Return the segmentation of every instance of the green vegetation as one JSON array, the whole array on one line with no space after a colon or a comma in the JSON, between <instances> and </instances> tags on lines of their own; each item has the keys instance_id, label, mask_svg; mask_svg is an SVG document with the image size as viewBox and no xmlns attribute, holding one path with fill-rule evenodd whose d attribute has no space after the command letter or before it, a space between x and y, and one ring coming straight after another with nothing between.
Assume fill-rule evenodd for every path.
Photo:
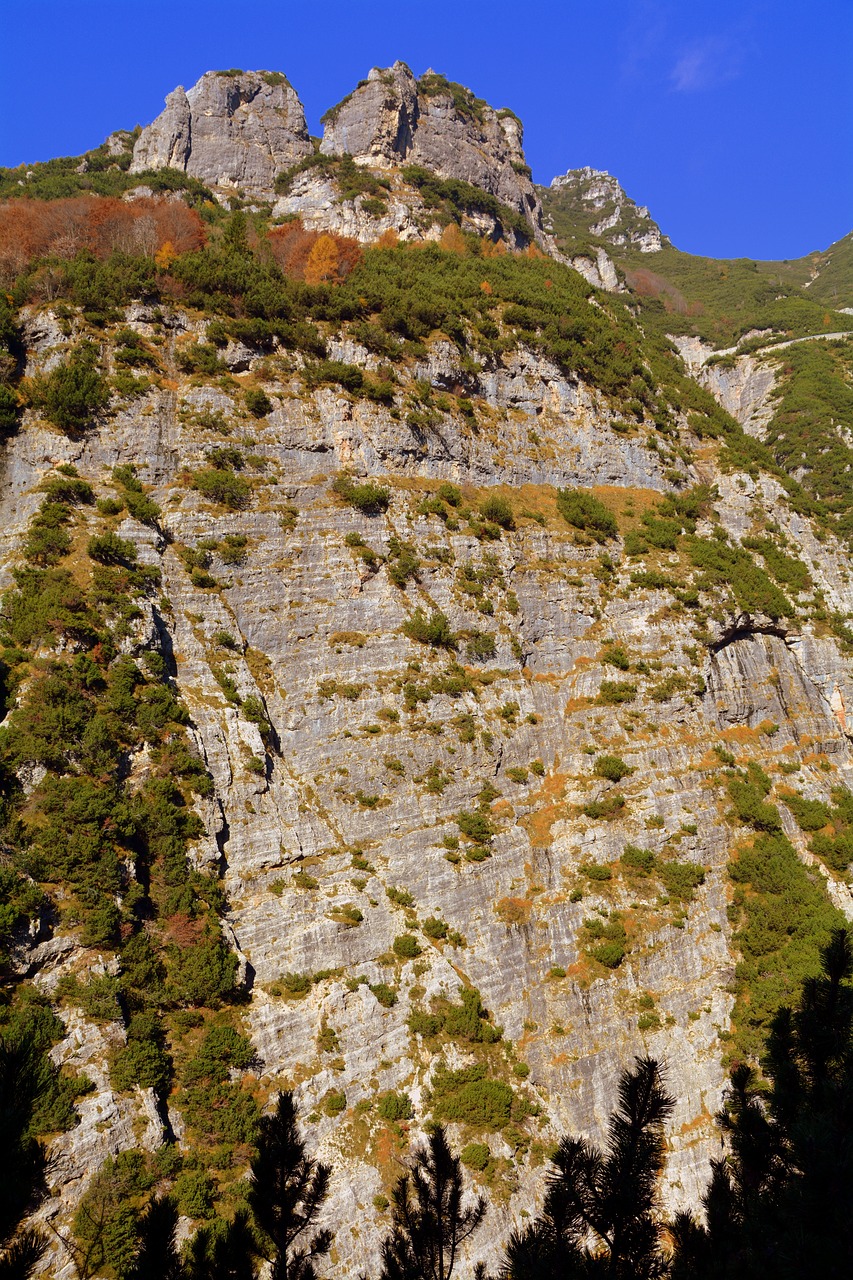
<instances>
[{"instance_id":1,"label":"green vegetation","mask_svg":"<svg viewBox=\"0 0 853 1280\"><path fill-rule=\"evenodd\" d=\"M737 999L734 1014L736 1046L741 1053L756 1054L778 1008L795 997L804 979L815 970L820 947L842 920L841 914L830 902L819 878L802 864L789 840L783 835L777 807L763 799L769 791L769 779L754 767L747 775L731 774L727 785L739 819L758 832L750 845L741 846L727 870L736 890L732 909L737 928L735 940L742 957L736 969Z\"/></svg>"},{"instance_id":2,"label":"green vegetation","mask_svg":"<svg viewBox=\"0 0 853 1280\"><path fill-rule=\"evenodd\" d=\"M510 1086L500 1081L489 1078L485 1064L476 1064L457 1071L437 1069L431 1084L432 1112L439 1121L466 1124L478 1130L499 1131L513 1119L514 1103L517 1114L519 1101Z\"/></svg>"},{"instance_id":3,"label":"green vegetation","mask_svg":"<svg viewBox=\"0 0 853 1280\"><path fill-rule=\"evenodd\" d=\"M560 489L557 495L557 509L569 525L581 531L590 534L596 541L601 542L617 536L618 530L616 520L600 500L590 493L576 489Z\"/></svg>"},{"instance_id":4,"label":"green vegetation","mask_svg":"<svg viewBox=\"0 0 853 1280\"><path fill-rule=\"evenodd\" d=\"M600 755L595 762L594 771L596 776L613 782L618 782L633 773L633 769L626 764L620 757L612 755Z\"/></svg>"},{"instance_id":5,"label":"green vegetation","mask_svg":"<svg viewBox=\"0 0 853 1280\"><path fill-rule=\"evenodd\" d=\"M441 648L453 648L456 643L456 638L450 627L449 620L443 612L435 611L428 619L419 605L404 623L402 629L403 633L411 639L430 646Z\"/></svg>"},{"instance_id":6,"label":"green vegetation","mask_svg":"<svg viewBox=\"0 0 853 1280\"><path fill-rule=\"evenodd\" d=\"M48 420L70 435L76 435L86 430L109 403L109 387L99 370L98 351L93 343L85 342L74 348L66 363L60 365L50 373L32 382L31 395L34 404L41 408Z\"/></svg>"},{"instance_id":7,"label":"green vegetation","mask_svg":"<svg viewBox=\"0 0 853 1280\"><path fill-rule=\"evenodd\" d=\"M332 486L333 491L345 502L367 515L376 515L386 510L390 502L390 492L386 487L377 485L371 481L355 483L349 473L341 472L336 478Z\"/></svg>"}]
</instances>

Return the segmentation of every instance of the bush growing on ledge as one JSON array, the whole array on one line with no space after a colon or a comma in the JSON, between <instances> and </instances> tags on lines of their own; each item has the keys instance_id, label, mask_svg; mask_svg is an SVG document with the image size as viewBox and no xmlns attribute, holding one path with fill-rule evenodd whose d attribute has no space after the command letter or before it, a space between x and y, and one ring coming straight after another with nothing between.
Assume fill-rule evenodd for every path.
<instances>
[{"instance_id":1,"label":"bush growing on ledge","mask_svg":"<svg viewBox=\"0 0 853 1280\"><path fill-rule=\"evenodd\" d=\"M63 431L72 434L79 433L91 425L94 419L109 404L109 389L106 381L99 372L97 351L93 344L86 342L75 348L66 364L60 366L34 384L34 402L43 409L45 416Z\"/></svg>"},{"instance_id":2,"label":"bush growing on ledge","mask_svg":"<svg viewBox=\"0 0 853 1280\"><path fill-rule=\"evenodd\" d=\"M104 565L122 565L126 566L135 563L137 556L136 548L133 543L111 532L107 532L101 535L92 537L87 544L87 551L90 558Z\"/></svg>"},{"instance_id":3,"label":"bush growing on ledge","mask_svg":"<svg viewBox=\"0 0 853 1280\"><path fill-rule=\"evenodd\" d=\"M485 520L497 525L504 530L512 530L516 527L513 510L510 504L506 499L494 494L489 494L481 502L479 508L480 513Z\"/></svg>"},{"instance_id":4,"label":"bush growing on ledge","mask_svg":"<svg viewBox=\"0 0 853 1280\"><path fill-rule=\"evenodd\" d=\"M194 473L192 487L210 501L233 510L243 510L249 503L251 492L250 484L242 477L235 474L232 470L213 467Z\"/></svg>"},{"instance_id":5,"label":"bush growing on ledge","mask_svg":"<svg viewBox=\"0 0 853 1280\"><path fill-rule=\"evenodd\" d=\"M390 502L390 492L386 487L377 485L371 481L356 484L349 472L341 472L332 484L332 491L345 502L368 515L377 515L387 510Z\"/></svg>"},{"instance_id":6,"label":"bush growing on ledge","mask_svg":"<svg viewBox=\"0 0 853 1280\"><path fill-rule=\"evenodd\" d=\"M402 626L403 633L410 639L437 647L451 648L455 646L456 638L450 627L449 621L444 613L440 611L435 612L427 619L422 609L418 607Z\"/></svg>"},{"instance_id":7,"label":"bush growing on ledge","mask_svg":"<svg viewBox=\"0 0 853 1280\"><path fill-rule=\"evenodd\" d=\"M593 495L579 490L566 488L558 491L556 502L557 508L568 524L581 531L590 534L596 541L601 542L618 535L618 527L615 518L600 500Z\"/></svg>"},{"instance_id":8,"label":"bush growing on ledge","mask_svg":"<svg viewBox=\"0 0 853 1280\"><path fill-rule=\"evenodd\" d=\"M601 755L596 759L594 771L596 776L617 783L634 772L620 757L611 755Z\"/></svg>"},{"instance_id":9,"label":"bush growing on ledge","mask_svg":"<svg viewBox=\"0 0 853 1280\"><path fill-rule=\"evenodd\" d=\"M393 945L393 950L395 955L401 958L406 959L416 958L421 955L421 948L418 943L416 938L410 934L406 934L395 937Z\"/></svg>"},{"instance_id":10,"label":"bush growing on ledge","mask_svg":"<svg viewBox=\"0 0 853 1280\"><path fill-rule=\"evenodd\" d=\"M255 418L262 418L268 415L273 409L273 403L267 395L262 389L250 388L245 393L245 402L248 410Z\"/></svg>"}]
</instances>

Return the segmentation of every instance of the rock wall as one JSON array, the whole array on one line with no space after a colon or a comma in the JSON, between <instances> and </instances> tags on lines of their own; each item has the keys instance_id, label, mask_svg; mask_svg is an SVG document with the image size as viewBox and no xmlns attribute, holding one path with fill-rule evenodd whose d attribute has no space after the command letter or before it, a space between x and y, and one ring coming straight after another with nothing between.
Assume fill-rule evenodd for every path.
<instances>
[{"instance_id":1,"label":"rock wall","mask_svg":"<svg viewBox=\"0 0 853 1280\"><path fill-rule=\"evenodd\" d=\"M5 445L0 500L6 582L45 473L69 461L102 492L115 463L133 461L163 509L164 538L127 519L118 531L163 571L162 601L138 625L167 654L216 792L198 806L207 830L194 855L199 865L221 862L230 905L227 924L251 994L247 1010L262 1092L295 1086L312 1150L336 1168L327 1219L335 1230L334 1275L374 1272L387 1215L372 1203L393 1184L405 1152L369 1105L386 1090L407 1090L416 1113L405 1132L415 1142L428 1119L437 1070L483 1061L529 1108L520 1124L478 1134L493 1156L490 1217L464 1259L497 1264L506 1235L541 1204L545 1148L566 1130L601 1138L620 1071L635 1053L662 1057L678 1105L668 1128L667 1205L696 1205L719 1141L711 1119L720 1101L734 966L726 866L743 831L732 825L714 742L773 765L781 757L802 763L798 785L815 796L853 776L850 730L838 706L853 707L850 667L833 641L807 623L794 633L723 617L716 644L698 644L691 615L662 588L632 585L630 563L614 545L610 570L555 514L553 486L609 484L629 502L648 503L668 487L658 455L612 429L604 398L522 348L476 375L477 430L447 411L430 431L332 388L306 391L290 356L240 352L233 392L176 371L175 347L206 330L201 318L135 306L126 319L146 340L159 339L170 383L133 402L79 440L69 440L29 411L20 434ZM115 1093L104 1063L121 1025L96 1026L71 1013L57 1056L88 1071L96 1088L80 1106L81 1124L52 1143L54 1193L41 1214L65 1230L89 1173L106 1154L134 1144L157 1146L167 1118L180 1138L180 1116L159 1117L149 1095ZM839 550L825 547L780 502L776 483L714 474L704 462L689 478L719 483L719 520L736 537L748 530L751 509L771 509L829 599L850 612L853 594ZM461 484L470 505L490 486L510 486L519 527L488 543L420 508L438 478ZM186 486L186 474L222 441L223 423L233 444L253 451L256 496L246 512L222 512ZM504 1039L488 1050L412 1030L409 1017L437 1000L458 1001L463 988L476 987ZM626 842L707 867L706 880L682 915L663 901L658 883L632 884L617 869ZM444 611L458 636L494 633L492 657L444 654L408 639L401 629L415 606ZM20 960L48 994L66 969L97 972L104 958L83 949L73 934L26 947ZM195 586L175 548L230 533L248 537L246 563L230 568L213 556L214 588ZM340 503L328 483L342 465L384 479L392 491L388 513L370 517ZM629 954L613 972L590 967L584 923L616 911L630 922ZM49 310L26 320L30 373L51 366L70 342ZM451 344L438 340L406 377L440 390L468 379ZM633 772L620 783L626 806L608 822L591 818L583 808L614 793L592 768L603 750L622 756ZM624 646L639 674L636 699L621 707L597 696L616 673L601 657L613 641ZM490 857L469 862L456 818L475 809L489 783ZM277 746L266 754L257 729L224 695L216 672L226 662L239 696L262 700ZM248 419L237 391L261 371L275 409L260 421ZM418 576L397 587L386 571L402 541L418 552ZM328 355L369 368L374 360L355 343L341 339ZM321 975L302 997L289 997L279 981L288 973ZM395 956L394 938L408 931L418 939L418 957ZM73 1275L71 1260L56 1252L49 1262L59 1280ZM853 918L850 889L838 878L832 895ZM447 937L430 938L421 928L430 917L447 925ZM688 676L665 697L654 691L667 675ZM614 868L610 881L588 879L589 864ZM328 1115L324 1099L345 1094L342 1114ZM473 1136L468 1126L453 1125L457 1147ZM225 654L216 638L225 631L236 641Z\"/></svg>"},{"instance_id":2,"label":"rock wall","mask_svg":"<svg viewBox=\"0 0 853 1280\"><path fill-rule=\"evenodd\" d=\"M321 152L330 155L351 154L359 164L389 169L405 164L421 165L444 178L458 178L486 191L525 216L536 230L541 232L541 210L522 151L522 125L512 113L496 111L457 86L444 87L443 79L429 72L418 82L405 63L397 62L389 69L373 68L366 80L326 115Z\"/></svg>"},{"instance_id":3,"label":"rock wall","mask_svg":"<svg viewBox=\"0 0 853 1280\"><path fill-rule=\"evenodd\" d=\"M175 167L211 187L242 190L251 195L270 195L277 174L312 152L303 107L296 93L280 72L208 72L187 92L180 86L167 96L165 110L140 135L134 147L131 173Z\"/></svg>"}]
</instances>

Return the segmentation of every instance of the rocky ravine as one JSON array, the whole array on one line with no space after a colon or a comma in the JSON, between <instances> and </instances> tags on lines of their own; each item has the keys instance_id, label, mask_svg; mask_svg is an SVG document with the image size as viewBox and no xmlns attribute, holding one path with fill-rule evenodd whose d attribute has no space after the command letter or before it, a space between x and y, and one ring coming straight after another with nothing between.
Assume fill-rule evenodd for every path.
<instances>
[{"instance_id":1,"label":"rocky ravine","mask_svg":"<svg viewBox=\"0 0 853 1280\"><path fill-rule=\"evenodd\" d=\"M216 792L198 805L207 833L194 850L199 864L221 863L229 899L228 934L241 959L261 1090L295 1085L311 1146L336 1167L327 1218L335 1227L333 1274L350 1277L373 1268L388 1216L372 1207L402 1167L386 1127L358 1106L385 1090L407 1090L416 1109L410 1136L421 1132L437 1065L464 1067L476 1052L458 1039L433 1040L409 1028L409 1014L474 986L504 1038L488 1051L489 1072L530 1103L521 1124L479 1135L497 1161L490 1213L469 1257L496 1263L509 1230L540 1204L546 1147L565 1129L600 1137L621 1068L638 1052L662 1057L678 1104L668 1131L667 1204L697 1204L718 1139L711 1118L720 1101L734 967L726 865L743 830L732 822L714 744L774 769L779 758L802 763L797 787L821 798L835 782L853 783L850 722L853 677L835 642L807 623L798 631L723 617L713 643L697 642L691 615L663 589L634 585L619 540L606 567L596 545L579 545L553 508L554 486L606 484L616 505L640 508L668 488L660 456L610 428L611 412L602 397L523 349L484 370L477 389L477 430L447 413L431 431L419 431L388 411L328 388L305 392L291 359L231 351L238 383L261 369L275 409L256 422L218 385L178 375L76 442L28 412L22 431L6 445L1 500L6 579L45 474L64 461L101 486L116 463L132 460L162 507L165 538L127 518L118 528L163 575L163 599L140 618L136 646L157 645L169 658ZM94 1025L72 1010L56 1057L88 1072L97 1087L79 1105L81 1124L54 1141L53 1195L40 1215L65 1228L91 1171L105 1155L135 1144L155 1149L169 1120L180 1138L180 1114L160 1115L150 1093L115 1094L105 1067L107 1045L123 1034L120 1024ZM718 484L718 518L735 539L770 510L835 610L853 612L853 593L842 553L784 505L777 482L716 473L699 449L687 479ZM185 473L223 438L209 424L217 412L255 459L255 497L248 512L223 514L186 486ZM660 886L589 880L582 867L615 863L628 842L704 865L707 877L684 914L662 899ZM439 479L460 484L473 504L483 489L509 485L519 526L491 543L418 508ZM462 683L451 656L409 639L399 629L417 605L444 611L457 634L494 633L494 654L473 659L459 643ZM32 941L17 961L48 994L65 971L96 971L105 962L68 935ZM246 564L231 569L212 556L217 588L195 587L174 547L231 532L249 537ZM584 947L584 921L619 908L629 923L630 951L613 972L590 963ZM342 504L329 490L333 472L347 466L387 480L393 496L387 514L370 517ZM203 319L136 306L126 319L141 335L179 343L204 332ZM634 770L618 786L627 803L612 821L596 821L581 810L615 791L591 769L598 752L616 753ZM29 372L45 368L71 342L48 309L27 319ZM615 706L599 699L603 681L622 677L602 656L621 645L640 674L635 701ZM267 755L257 730L224 695L215 673L225 666L240 695L261 698L275 733ZM437 340L411 376L440 389L461 377L450 345ZM495 831L487 860L467 861L457 816L481 808ZM392 563L401 541L417 551L420 575L400 588L359 545ZM281 992L284 974L327 974L299 999ZM369 368L373 357L349 341L329 354ZM407 931L418 937L421 956L395 957L392 941ZM835 879L831 896L853 918L849 888ZM49 1264L61 1280L74 1274L69 1259L54 1251ZM323 1107L330 1094L345 1094L344 1112L333 1119ZM447 925L449 940L421 932L430 917ZM391 1008L376 998L382 983L398 990ZM237 650L223 653L216 636L232 634ZM789 833L806 859L805 840L791 821ZM470 1130L453 1126L454 1141L470 1141Z\"/></svg>"}]
</instances>

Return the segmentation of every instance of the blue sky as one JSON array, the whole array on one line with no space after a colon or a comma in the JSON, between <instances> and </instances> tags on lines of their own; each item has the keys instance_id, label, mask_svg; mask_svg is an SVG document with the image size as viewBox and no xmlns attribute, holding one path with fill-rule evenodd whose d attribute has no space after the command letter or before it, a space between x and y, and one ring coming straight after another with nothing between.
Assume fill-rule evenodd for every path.
<instances>
[{"instance_id":1,"label":"blue sky","mask_svg":"<svg viewBox=\"0 0 853 1280\"><path fill-rule=\"evenodd\" d=\"M150 122L175 84L191 85L205 70L234 67L284 70L304 102L312 132L320 132L320 114L349 91L370 67L404 59L418 74L430 67L466 84L495 106L511 106L525 123L525 148L537 182L584 164L611 171L681 249L718 256L792 258L829 244L853 228L853 3L849 0L532 0L327 1L322 4L276 0L0 0L0 65L4 94L0 133L0 165L82 152L115 128Z\"/></svg>"}]
</instances>

